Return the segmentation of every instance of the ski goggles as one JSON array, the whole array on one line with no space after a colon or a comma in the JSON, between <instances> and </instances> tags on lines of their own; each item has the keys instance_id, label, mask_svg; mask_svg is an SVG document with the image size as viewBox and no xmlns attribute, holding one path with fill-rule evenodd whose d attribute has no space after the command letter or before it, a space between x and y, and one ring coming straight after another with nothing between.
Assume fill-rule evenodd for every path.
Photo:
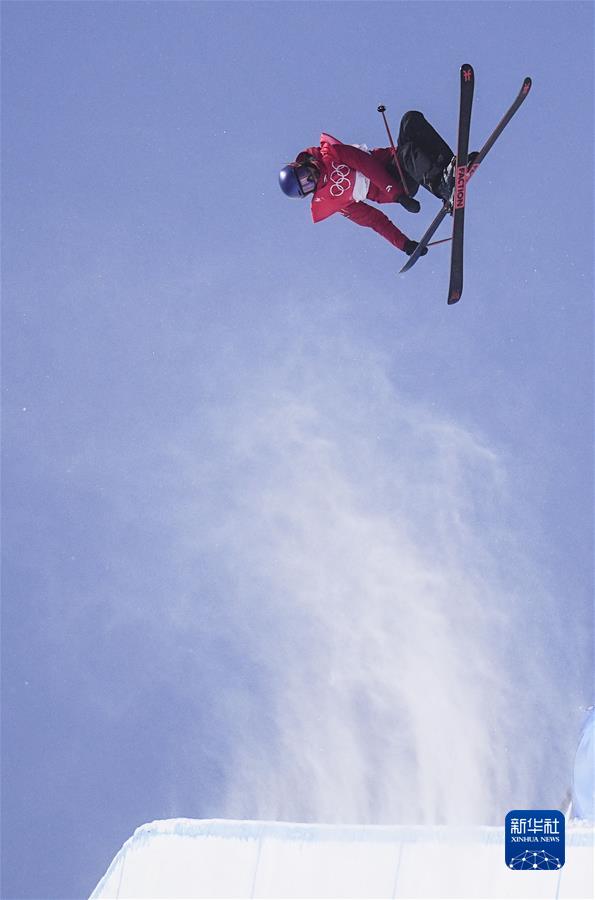
<instances>
[{"instance_id":1,"label":"ski goggles","mask_svg":"<svg viewBox=\"0 0 595 900\"><path fill-rule=\"evenodd\" d=\"M295 172L302 196L304 196L315 191L319 175L318 171L312 166L303 164L300 164L295 166Z\"/></svg>"}]
</instances>

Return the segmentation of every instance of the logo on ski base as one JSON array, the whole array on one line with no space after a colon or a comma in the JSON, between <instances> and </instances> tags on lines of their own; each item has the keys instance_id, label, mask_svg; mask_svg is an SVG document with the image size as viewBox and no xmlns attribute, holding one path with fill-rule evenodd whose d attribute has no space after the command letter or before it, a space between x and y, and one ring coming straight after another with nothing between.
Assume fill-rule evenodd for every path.
<instances>
[{"instance_id":1,"label":"logo on ski base","mask_svg":"<svg viewBox=\"0 0 595 900\"><path fill-rule=\"evenodd\" d=\"M513 810L508 813L505 820L505 858L507 867L512 870L559 870L565 863L565 821L563 813L557 810Z\"/></svg>"},{"instance_id":2,"label":"logo on ski base","mask_svg":"<svg viewBox=\"0 0 595 900\"><path fill-rule=\"evenodd\" d=\"M455 208L458 209L465 207L465 201L467 174L466 166L458 166L456 170L455 195Z\"/></svg>"}]
</instances>

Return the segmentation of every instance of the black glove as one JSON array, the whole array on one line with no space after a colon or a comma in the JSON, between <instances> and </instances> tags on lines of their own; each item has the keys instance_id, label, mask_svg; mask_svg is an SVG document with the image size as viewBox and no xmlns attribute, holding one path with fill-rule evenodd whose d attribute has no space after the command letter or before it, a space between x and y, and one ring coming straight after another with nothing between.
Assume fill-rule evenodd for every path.
<instances>
[{"instance_id":1,"label":"black glove","mask_svg":"<svg viewBox=\"0 0 595 900\"><path fill-rule=\"evenodd\" d=\"M406 242L403 249L405 253L409 256L413 254L418 246L418 242L409 239ZM425 256L428 251L428 247L426 246L420 251L420 256Z\"/></svg>"},{"instance_id":2,"label":"black glove","mask_svg":"<svg viewBox=\"0 0 595 900\"><path fill-rule=\"evenodd\" d=\"M421 208L420 202L412 197L405 194L400 195L396 202L402 205L404 209L411 213L419 213Z\"/></svg>"}]
</instances>

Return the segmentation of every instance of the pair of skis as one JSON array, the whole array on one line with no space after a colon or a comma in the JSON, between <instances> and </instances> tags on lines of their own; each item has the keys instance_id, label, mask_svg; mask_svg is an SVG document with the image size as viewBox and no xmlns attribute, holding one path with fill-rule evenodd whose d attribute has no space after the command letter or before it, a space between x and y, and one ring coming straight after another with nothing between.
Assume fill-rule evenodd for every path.
<instances>
[{"instance_id":1,"label":"pair of skis","mask_svg":"<svg viewBox=\"0 0 595 900\"><path fill-rule=\"evenodd\" d=\"M455 185L452 200L443 206L422 237L415 251L400 271L405 272L415 264L437 230L444 218L449 214L453 214L453 227L448 304L454 304L461 298L463 286L463 262L466 185L492 147L495 142L517 111L530 91L532 83L531 78L525 78L522 87L514 101L482 147L470 167L468 165L468 149L474 86L474 73L471 65L465 63L460 69L460 101L458 139L455 173Z\"/></svg>"}]
</instances>

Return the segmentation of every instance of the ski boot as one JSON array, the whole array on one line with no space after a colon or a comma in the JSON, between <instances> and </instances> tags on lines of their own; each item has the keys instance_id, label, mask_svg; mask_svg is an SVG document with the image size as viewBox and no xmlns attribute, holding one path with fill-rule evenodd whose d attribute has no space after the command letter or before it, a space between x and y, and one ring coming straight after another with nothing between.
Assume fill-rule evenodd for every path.
<instances>
[{"instance_id":1,"label":"ski boot","mask_svg":"<svg viewBox=\"0 0 595 900\"><path fill-rule=\"evenodd\" d=\"M479 155L479 151L473 151L468 154L468 164L467 162L468 176L469 174L469 170L472 168L475 161L478 155Z\"/></svg>"},{"instance_id":2,"label":"ski boot","mask_svg":"<svg viewBox=\"0 0 595 900\"><path fill-rule=\"evenodd\" d=\"M431 182L430 188L431 192L446 204L452 204L452 200L455 183L456 157L453 157L452 159L439 176Z\"/></svg>"}]
</instances>

